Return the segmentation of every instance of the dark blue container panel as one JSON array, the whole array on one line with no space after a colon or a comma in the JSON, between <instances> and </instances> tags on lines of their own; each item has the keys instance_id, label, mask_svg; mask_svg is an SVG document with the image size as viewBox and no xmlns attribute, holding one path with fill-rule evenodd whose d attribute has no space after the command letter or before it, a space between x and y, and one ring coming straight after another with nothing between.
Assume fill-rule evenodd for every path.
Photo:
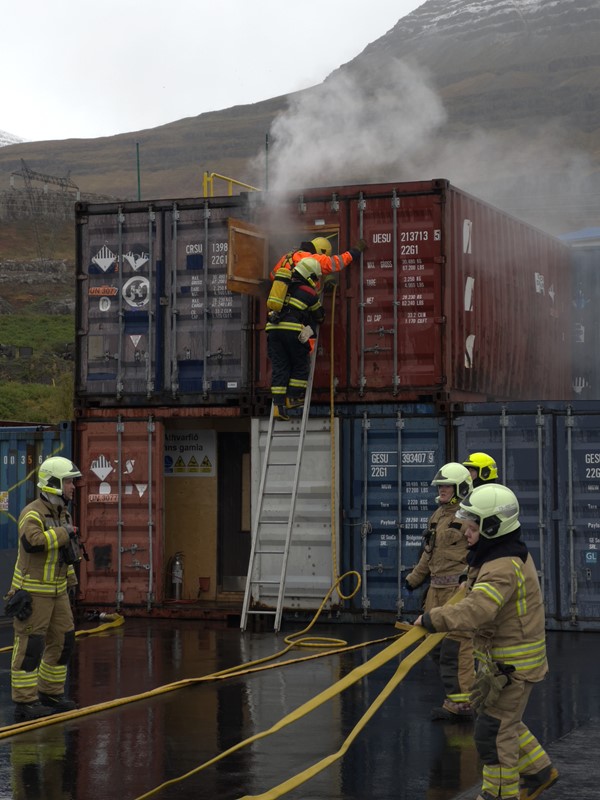
<instances>
[{"instance_id":1,"label":"dark blue container panel","mask_svg":"<svg viewBox=\"0 0 600 800\"><path fill-rule=\"evenodd\" d=\"M72 450L71 430L70 423L57 426L47 427L38 426L0 427L0 580L5 592L9 588L17 547L17 521L22 508L37 497L37 469L44 459L52 455L62 455L70 458Z\"/></svg>"},{"instance_id":2,"label":"dark blue container panel","mask_svg":"<svg viewBox=\"0 0 600 800\"><path fill-rule=\"evenodd\" d=\"M557 585L557 544L558 526L554 511L556 507L553 477L555 473L556 447L552 409L524 403L503 406L490 404L475 404L466 406L464 415L455 421L457 461L463 461L470 453L482 451L495 458L499 471L499 482L509 486L516 494L520 504L522 535L535 561L543 590L548 624L560 615L560 589Z\"/></svg>"},{"instance_id":3,"label":"dark blue container panel","mask_svg":"<svg viewBox=\"0 0 600 800\"><path fill-rule=\"evenodd\" d=\"M373 612L416 613L420 607L423 592L407 593L403 585L405 575L418 560L424 530L435 507L436 492L431 482L438 468L445 460L445 436L444 419L437 416L432 406L384 407L364 406L353 409L349 416L342 418L341 452L343 488L343 570L355 570L362 575L362 589L350 603L351 610L361 610L366 618Z\"/></svg>"},{"instance_id":4,"label":"dark blue container panel","mask_svg":"<svg viewBox=\"0 0 600 800\"><path fill-rule=\"evenodd\" d=\"M247 295L232 292L227 289L228 223L232 208L206 205L198 208L177 208L167 215L167 226L171 233L166 242L167 263L177 267L169 272L169 288L171 320L165 357L165 371L170 386L181 395L192 394L209 396L217 403L225 402L249 391L250 372L249 361L249 310L251 301Z\"/></svg>"},{"instance_id":5,"label":"dark blue container panel","mask_svg":"<svg viewBox=\"0 0 600 800\"><path fill-rule=\"evenodd\" d=\"M80 398L109 397L113 402L131 396L144 398L162 389L161 356L163 345L163 293L162 216L149 209L126 213L115 206L109 213L88 215L78 226L78 347L76 391Z\"/></svg>"},{"instance_id":6,"label":"dark blue container panel","mask_svg":"<svg viewBox=\"0 0 600 800\"><path fill-rule=\"evenodd\" d=\"M561 626L565 629L600 630L600 408L594 413L578 410L575 405L571 413L557 418L557 448L558 458L557 481L557 502L559 526L558 545L560 567L557 577L561 600Z\"/></svg>"}]
</instances>

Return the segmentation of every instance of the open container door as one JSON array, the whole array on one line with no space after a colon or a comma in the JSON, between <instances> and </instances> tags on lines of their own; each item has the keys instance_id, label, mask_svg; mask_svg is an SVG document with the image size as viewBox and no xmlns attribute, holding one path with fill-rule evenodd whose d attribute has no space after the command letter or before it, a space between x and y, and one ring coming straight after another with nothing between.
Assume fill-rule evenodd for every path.
<instances>
[{"instance_id":1,"label":"open container door","mask_svg":"<svg viewBox=\"0 0 600 800\"><path fill-rule=\"evenodd\" d=\"M227 269L227 287L229 291L253 295L259 297L266 296L270 285L269 274L268 249L268 238L266 233L258 227L248 222L229 217L228 224L229 235Z\"/></svg>"}]
</instances>

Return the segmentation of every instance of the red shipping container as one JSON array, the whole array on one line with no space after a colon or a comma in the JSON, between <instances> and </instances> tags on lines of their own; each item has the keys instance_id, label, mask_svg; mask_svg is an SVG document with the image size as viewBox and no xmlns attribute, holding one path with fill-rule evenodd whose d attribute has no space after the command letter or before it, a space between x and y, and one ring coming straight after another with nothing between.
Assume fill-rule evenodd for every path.
<instances>
[{"instance_id":1,"label":"red shipping container","mask_svg":"<svg viewBox=\"0 0 600 800\"><path fill-rule=\"evenodd\" d=\"M272 265L285 250L297 247L300 241L318 235L328 236L343 251L363 237L369 246L359 263L353 263L341 275L335 302L333 378L338 402L471 401L549 399L571 399L571 272L569 248L557 239L518 220L440 180L409 183L308 189L299 197L278 199L276 206L265 205L261 222L265 231L276 229L272 219L287 219L286 226L298 233L276 252L270 239ZM325 400L329 392L332 302L325 296L328 318L321 331L313 400ZM266 336L257 336L257 393L268 394L270 370L266 354ZM249 263L236 257L236 239L242 239L240 222L229 248L230 274L234 276L237 263ZM261 305L256 329L263 328L265 311ZM251 227L254 237L261 224Z\"/></svg>"}]
</instances>

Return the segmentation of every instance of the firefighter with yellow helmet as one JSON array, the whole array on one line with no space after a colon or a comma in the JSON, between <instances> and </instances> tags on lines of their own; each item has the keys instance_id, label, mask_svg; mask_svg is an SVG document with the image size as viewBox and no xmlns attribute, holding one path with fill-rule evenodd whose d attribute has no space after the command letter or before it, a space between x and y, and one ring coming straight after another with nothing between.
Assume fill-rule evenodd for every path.
<instances>
[{"instance_id":1,"label":"firefighter with yellow helmet","mask_svg":"<svg viewBox=\"0 0 600 800\"><path fill-rule=\"evenodd\" d=\"M526 545L521 539L519 500L509 488L500 484L477 486L469 496L461 501L457 517L464 523L469 552L466 598L454 605L429 609L414 622L432 632L461 630L474 632L474 646L479 665L472 701L477 711L474 738L483 766L482 787L478 800L533 800L558 780L558 772L541 746L522 720L533 685L543 680L548 670L546 655L544 605L536 567Z\"/></svg>"},{"instance_id":2,"label":"firefighter with yellow helmet","mask_svg":"<svg viewBox=\"0 0 600 800\"><path fill-rule=\"evenodd\" d=\"M266 327L267 337L267 350L272 369L271 388L274 418L282 420L289 420L288 409L303 406L310 370L310 336L324 319L324 313L317 288L321 274L320 262L315 257L305 257L296 263L292 272L279 310L270 312Z\"/></svg>"},{"instance_id":3,"label":"firefighter with yellow helmet","mask_svg":"<svg viewBox=\"0 0 600 800\"><path fill-rule=\"evenodd\" d=\"M457 589L466 569L467 545L463 533L463 524L456 517L460 502L468 495L472 488L472 480L468 469L460 463L451 462L444 465L437 473L432 481L439 493L437 498L438 508L430 518L422 552L418 562L405 579L405 586L410 591L429 581L424 607L428 611L447 602ZM431 715L432 719L453 722L464 722L474 718L469 700L474 680L474 661L471 635L463 631L452 631L432 654L437 663L445 692L445 698L442 705L433 709Z\"/></svg>"},{"instance_id":4,"label":"firefighter with yellow helmet","mask_svg":"<svg viewBox=\"0 0 600 800\"><path fill-rule=\"evenodd\" d=\"M292 271L296 264L305 258L310 257L314 258L319 262L321 274L325 276L342 271L354 261L358 261L361 253L367 248L366 240L361 239L349 250L339 254L332 254L332 246L330 240L323 236L318 236L309 241L301 242L300 247L283 255L273 269L270 275L271 280L275 279L276 272L283 267Z\"/></svg>"},{"instance_id":5,"label":"firefighter with yellow helmet","mask_svg":"<svg viewBox=\"0 0 600 800\"><path fill-rule=\"evenodd\" d=\"M11 685L16 722L31 720L76 708L75 703L64 695L67 667L75 642L74 622L67 589L78 584L73 565L82 558L77 535L68 506L75 493L75 479L82 476L78 467L68 458L54 456L44 460L38 471L39 498L28 504L18 518L18 552L5 613L13 617L14 641L11 669Z\"/></svg>"},{"instance_id":6,"label":"firefighter with yellow helmet","mask_svg":"<svg viewBox=\"0 0 600 800\"><path fill-rule=\"evenodd\" d=\"M498 479L498 471L496 461L489 455L483 452L476 452L469 455L466 460L462 462L469 470L473 480L473 488L488 483L495 483Z\"/></svg>"}]
</instances>

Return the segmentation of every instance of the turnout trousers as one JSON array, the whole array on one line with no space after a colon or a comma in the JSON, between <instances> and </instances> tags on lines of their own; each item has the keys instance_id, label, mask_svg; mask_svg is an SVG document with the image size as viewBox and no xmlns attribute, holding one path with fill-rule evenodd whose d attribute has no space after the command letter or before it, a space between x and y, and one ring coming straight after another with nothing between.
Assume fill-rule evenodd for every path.
<instances>
[{"instance_id":1,"label":"turnout trousers","mask_svg":"<svg viewBox=\"0 0 600 800\"><path fill-rule=\"evenodd\" d=\"M547 754L522 720L533 684L516 677L502 691L493 706L484 705L483 712L476 717L474 736L477 749L483 764L482 792L488 792L491 796L511 800L519 799L519 775L534 775L551 764Z\"/></svg>"},{"instance_id":2,"label":"turnout trousers","mask_svg":"<svg viewBox=\"0 0 600 800\"><path fill-rule=\"evenodd\" d=\"M277 405L285 405L286 395L296 399L304 397L310 371L310 347L308 343L301 343L298 339L298 330L273 329L268 332L267 337L268 354L272 367L271 390L273 403Z\"/></svg>"},{"instance_id":3,"label":"turnout trousers","mask_svg":"<svg viewBox=\"0 0 600 800\"><path fill-rule=\"evenodd\" d=\"M437 664L444 687L446 698L455 703L467 703L474 684L475 674L472 636L469 632L453 631L447 634L438 648L433 651L432 656ZM457 586L430 586L426 597L424 611L443 605L457 592Z\"/></svg>"},{"instance_id":4,"label":"turnout trousers","mask_svg":"<svg viewBox=\"0 0 600 800\"><path fill-rule=\"evenodd\" d=\"M75 638L74 623L68 595L65 591L62 595L50 596L33 595L33 613L27 620L21 621L15 618L13 624L15 636L11 666L11 688L13 701L19 703L31 703L38 700L38 691L50 695L63 695L67 672L67 665L73 650Z\"/></svg>"}]
</instances>

